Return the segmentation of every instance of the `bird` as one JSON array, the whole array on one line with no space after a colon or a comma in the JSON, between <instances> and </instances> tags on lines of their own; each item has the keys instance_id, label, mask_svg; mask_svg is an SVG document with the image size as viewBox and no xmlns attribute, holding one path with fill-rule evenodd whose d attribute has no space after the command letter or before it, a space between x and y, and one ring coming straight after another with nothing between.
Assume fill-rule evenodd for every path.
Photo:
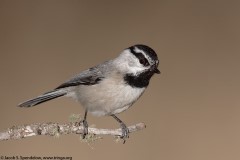
<instances>
[{"instance_id":1,"label":"bird","mask_svg":"<svg viewBox=\"0 0 240 160\"><path fill-rule=\"evenodd\" d=\"M83 139L88 133L87 113L90 113L94 116L112 116L120 125L122 132L121 138L125 141L129 136L129 131L125 123L115 115L126 110L134 104L142 95L149 84L150 80L154 74L160 74L160 70L158 69L159 61L157 54L151 47L143 44L136 44L125 49L115 58L104 62L81 72L63 83L54 89L37 97L18 104L19 107L31 107L56 98L63 97L69 97L75 100L81 104L85 110L84 117L79 123L79 125L83 124Z\"/></svg>"}]
</instances>

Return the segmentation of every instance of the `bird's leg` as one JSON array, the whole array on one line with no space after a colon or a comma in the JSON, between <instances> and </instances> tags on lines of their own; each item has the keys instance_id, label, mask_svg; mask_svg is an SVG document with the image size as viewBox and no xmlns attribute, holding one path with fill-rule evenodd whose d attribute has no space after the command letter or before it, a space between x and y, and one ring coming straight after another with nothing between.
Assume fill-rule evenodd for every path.
<instances>
[{"instance_id":1,"label":"bird's leg","mask_svg":"<svg viewBox=\"0 0 240 160\"><path fill-rule=\"evenodd\" d=\"M87 120L87 115L88 111L86 109L85 112L84 119L79 122L79 126L80 125L82 124L83 126L83 132L82 137L84 140L85 137L88 133L88 124L86 118Z\"/></svg>"},{"instance_id":2,"label":"bird's leg","mask_svg":"<svg viewBox=\"0 0 240 160\"><path fill-rule=\"evenodd\" d=\"M124 125L123 121L120 120L116 115L112 114L111 116L120 123L120 126L122 130L122 136L121 134L120 138L123 139L123 145L125 142L127 137L128 139L129 137L129 130L125 124Z\"/></svg>"}]
</instances>

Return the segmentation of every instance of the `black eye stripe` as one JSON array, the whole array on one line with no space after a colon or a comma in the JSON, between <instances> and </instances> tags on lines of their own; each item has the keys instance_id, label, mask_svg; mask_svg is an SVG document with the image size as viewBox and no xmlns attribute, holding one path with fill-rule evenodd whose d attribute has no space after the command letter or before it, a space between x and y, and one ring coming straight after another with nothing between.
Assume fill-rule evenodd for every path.
<instances>
[{"instance_id":1,"label":"black eye stripe","mask_svg":"<svg viewBox=\"0 0 240 160\"><path fill-rule=\"evenodd\" d=\"M144 55L140 52L136 52L134 49L134 47L130 47L130 50L132 54L136 56L139 60L139 62L145 66L148 66L149 64L148 60L146 59Z\"/></svg>"}]
</instances>

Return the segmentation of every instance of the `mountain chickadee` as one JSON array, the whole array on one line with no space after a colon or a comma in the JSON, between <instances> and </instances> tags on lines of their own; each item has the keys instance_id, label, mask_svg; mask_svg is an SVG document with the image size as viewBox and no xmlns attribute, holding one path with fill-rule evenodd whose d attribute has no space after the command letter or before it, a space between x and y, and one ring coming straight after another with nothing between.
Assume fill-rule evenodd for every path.
<instances>
[{"instance_id":1,"label":"mountain chickadee","mask_svg":"<svg viewBox=\"0 0 240 160\"><path fill-rule=\"evenodd\" d=\"M122 133L121 138L125 141L128 137L129 131L125 124L115 115L124 111L130 107L141 96L148 85L151 78L155 73L160 74L158 68L159 61L157 55L154 50L147 46L138 44L130 47L126 49L116 58L105 62L82 72L70 79L53 90L43 94L33 99L31 99L18 105L20 107L31 107L50 100L63 96L70 97L76 100L82 104L85 110L84 119L80 122L84 128L83 139L88 132L88 124L86 120L88 112L96 116L111 116L119 122L122 129Z\"/></svg>"}]
</instances>

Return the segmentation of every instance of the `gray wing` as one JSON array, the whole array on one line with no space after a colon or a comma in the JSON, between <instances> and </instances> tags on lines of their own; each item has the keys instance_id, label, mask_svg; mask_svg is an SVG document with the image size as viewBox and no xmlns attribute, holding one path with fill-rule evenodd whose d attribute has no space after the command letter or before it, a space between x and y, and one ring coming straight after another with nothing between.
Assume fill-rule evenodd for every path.
<instances>
[{"instance_id":1,"label":"gray wing","mask_svg":"<svg viewBox=\"0 0 240 160\"><path fill-rule=\"evenodd\" d=\"M94 67L84 71L65 82L56 88L56 90L68 87L76 86L81 85L93 85L99 83L104 77L104 73L103 75L102 68L106 65L101 65Z\"/></svg>"}]
</instances>

